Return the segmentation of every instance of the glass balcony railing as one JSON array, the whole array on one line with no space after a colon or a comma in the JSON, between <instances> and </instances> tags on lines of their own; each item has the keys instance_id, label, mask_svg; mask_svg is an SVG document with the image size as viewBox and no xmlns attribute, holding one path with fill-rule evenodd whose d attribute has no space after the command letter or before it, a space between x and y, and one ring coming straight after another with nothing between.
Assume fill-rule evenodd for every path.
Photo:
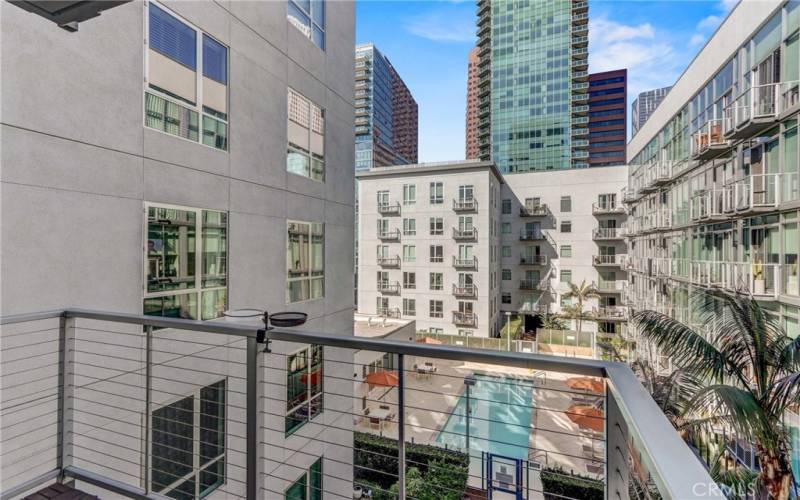
<instances>
[{"instance_id":1,"label":"glass balcony railing","mask_svg":"<svg viewBox=\"0 0 800 500\"><path fill-rule=\"evenodd\" d=\"M377 290L382 293L395 294L400 293L400 284L396 281L392 282L388 281L377 281Z\"/></svg>"},{"instance_id":2,"label":"glass balcony railing","mask_svg":"<svg viewBox=\"0 0 800 500\"><path fill-rule=\"evenodd\" d=\"M307 494L309 486L343 499L389 491L394 499L414 498L446 486L449 495L498 499L509 490L525 498L564 498L560 485L569 480L576 487L571 498L628 498L630 491L650 491L652 498L695 498L699 484L706 492L715 483L626 364L542 355L522 346L510 352L445 345L435 332L420 332L415 342L337 335L277 326L265 328L258 310L249 318L205 322L88 310L64 310L2 317L3 417L0 426L4 441L2 472L4 497L23 497L56 480L89 484L114 496L145 497L293 498ZM594 333L540 330L537 335L538 349L594 349ZM452 322L468 327L478 324L476 314L453 310ZM400 316L397 308L378 309L382 316Z\"/></svg>"},{"instance_id":3,"label":"glass balcony railing","mask_svg":"<svg viewBox=\"0 0 800 500\"><path fill-rule=\"evenodd\" d=\"M457 240L472 240L477 239L478 235L478 228L470 227L468 228L453 228L453 238Z\"/></svg>"},{"instance_id":4,"label":"glass balcony railing","mask_svg":"<svg viewBox=\"0 0 800 500\"><path fill-rule=\"evenodd\" d=\"M393 257L377 257L377 265L385 267L398 267L400 264L400 256L395 256Z\"/></svg>"},{"instance_id":5,"label":"glass balcony railing","mask_svg":"<svg viewBox=\"0 0 800 500\"><path fill-rule=\"evenodd\" d=\"M378 213L382 215L395 215L400 214L401 207L399 202L390 203L392 202L384 202L378 204L377 207Z\"/></svg>"}]
</instances>

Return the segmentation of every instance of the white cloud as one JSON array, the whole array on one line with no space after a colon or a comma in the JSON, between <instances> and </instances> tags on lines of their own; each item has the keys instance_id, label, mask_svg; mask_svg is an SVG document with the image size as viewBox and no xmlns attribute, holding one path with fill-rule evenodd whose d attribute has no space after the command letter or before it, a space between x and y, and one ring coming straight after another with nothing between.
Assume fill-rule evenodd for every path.
<instances>
[{"instance_id":1,"label":"white cloud","mask_svg":"<svg viewBox=\"0 0 800 500\"><path fill-rule=\"evenodd\" d=\"M688 45L691 48L696 47L704 43L706 39L704 35L697 33L690 38Z\"/></svg>"},{"instance_id":2,"label":"white cloud","mask_svg":"<svg viewBox=\"0 0 800 500\"><path fill-rule=\"evenodd\" d=\"M709 15L700 21L696 27L700 30L712 30L716 28L722 20L723 18L722 16L714 15Z\"/></svg>"},{"instance_id":3,"label":"white cloud","mask_svg":"<svg viewBox=\"0 0 800 500\"><path fill-rule=\"evenodd\" d=\"M461 12L457 12L452 9L439 9L427 12L408 20L404 25L404 29L413 35L439 42L473 42L476 37L476 31L474 15L471 10L468 17Z\"/></svg>"},{"instance_id":4,"label":"white cloud","mask_svg":"<svg viewBox=\"0 0 800 500\"><path fill-rule=\"evenodd\" d=\"M635 26L631 25L626 25L610 20L605 17L599 17L590 20L591 25L589 31L592 43L610 43L636 39L650 39L654 38L655 34L654 28L650 23L646 23Z\"/></svg>"}]
</instances>

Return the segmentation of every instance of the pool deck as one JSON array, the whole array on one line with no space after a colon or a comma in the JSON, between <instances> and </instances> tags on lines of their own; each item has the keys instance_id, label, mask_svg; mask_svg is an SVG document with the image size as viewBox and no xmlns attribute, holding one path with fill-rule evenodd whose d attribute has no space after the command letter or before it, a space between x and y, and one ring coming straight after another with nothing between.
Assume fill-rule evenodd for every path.
<instances>
[{"instance_id":1,"label":"pool deck","mask_svg":"<svg viewBox=\"0 0 800 500\"><path fill-rule=\"evenodd\" d=\"M474 363L436 360L437 374L419 377L410 371L406 371L406 439L412 442L442 446L436 440L439 431L444 427L464 388L463 378L472 373L483 373L499 376L516 377L534 383L533 407L529 443L529 459L548 467L559 466L566 470L585 475L591 475L586 466L601 465L604 460L604 440L602 436L593 440L576 424L571 421L564 412L575 403L572 398L579 394L593 396L570 388L565 384L570 375L552 372L533 372L529 370ZM385 423L380 430L371 426L366 418L356 418L355 430L397 438L397 420ZM380 402L369 402L367 406L389 405L392 413L397 414L397 389L378 388L372 390L369 397L375 399L384 394ZM476 471L471 471L471 485L475 479L480 480L480 466ZM591 453L584 450L585 445L594 448L595 461L590 457ZM531 486L537 489L541 488L536 477ZM422 361L408 360L407 368Z\"/></svg>"}]
</instances>

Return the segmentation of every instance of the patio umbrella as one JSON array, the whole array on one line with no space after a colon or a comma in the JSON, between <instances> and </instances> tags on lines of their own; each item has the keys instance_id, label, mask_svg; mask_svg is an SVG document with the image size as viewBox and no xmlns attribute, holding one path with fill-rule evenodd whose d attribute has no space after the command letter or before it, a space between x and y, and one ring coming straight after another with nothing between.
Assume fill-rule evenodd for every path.
<instances>
[{"instance_id":1,"label":"patio umbrella","mask_svg":"<svg viewBox=\"0 0 800 500\"><path fill-rule=\"evenodd\" d=\"M586 428L598 432L603 432L604 426L603 411L599 409L590 406L572 405L567 411L568 418L582 428Z\"/></svg>"},{"instance_id":2,"label":"patio umbrella","mask_svg":"<svg viewBox=\"0 0 800 500\"><path fill-rule=\"evenodd\" d=\"M395 387L399 385L399 379L397 373L393 371L379 371L368 374L364 380L367 384L375 386L391 387Z\"/></svg>"},{"instance_id":3,"label":"patio umbrella","mask_svg":"<svg viewBox=\"0 0 800 500\"><path fill-rule=\"evenodd\" d=\"M423 338L418 340L418 342L426 344L439 345L443 344L442 343L441 341L431 337L425 337Z\"/></svg>"},{"instance_id":4,"label":"patio umbrella","mask_svg":"<svg viewBox=\"0 0 800 500\"><path fill-rule=\"evenodd\" d=\"M574 377L566 380L566 385L572 389L578 390L582 390L597 393L604 393L604 384L600 379L589 377Z\"/></svg>"}]
</instances>

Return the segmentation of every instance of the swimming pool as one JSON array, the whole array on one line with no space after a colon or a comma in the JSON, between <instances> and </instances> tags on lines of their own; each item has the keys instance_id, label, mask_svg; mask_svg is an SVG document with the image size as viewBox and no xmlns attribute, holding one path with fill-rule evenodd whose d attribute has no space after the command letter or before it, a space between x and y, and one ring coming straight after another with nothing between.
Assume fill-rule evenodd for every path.
<instances>
[{"instance_id":1,"label":"swimming pool","mask_svg":"<svg viewBox=\"0 0 800 500\"><path fill-rule=\"evenodd\" d=\"M532 382L477 374L475 384L470 390L470 406L472 410L469 422L470 440L469 447L472 452L486 452L511 458L527 460L533 397L533 387ZM460 397L449 418L437 437L437 443L461 449L466 449L466 390Z\"/></svg>"}]
</instances>

